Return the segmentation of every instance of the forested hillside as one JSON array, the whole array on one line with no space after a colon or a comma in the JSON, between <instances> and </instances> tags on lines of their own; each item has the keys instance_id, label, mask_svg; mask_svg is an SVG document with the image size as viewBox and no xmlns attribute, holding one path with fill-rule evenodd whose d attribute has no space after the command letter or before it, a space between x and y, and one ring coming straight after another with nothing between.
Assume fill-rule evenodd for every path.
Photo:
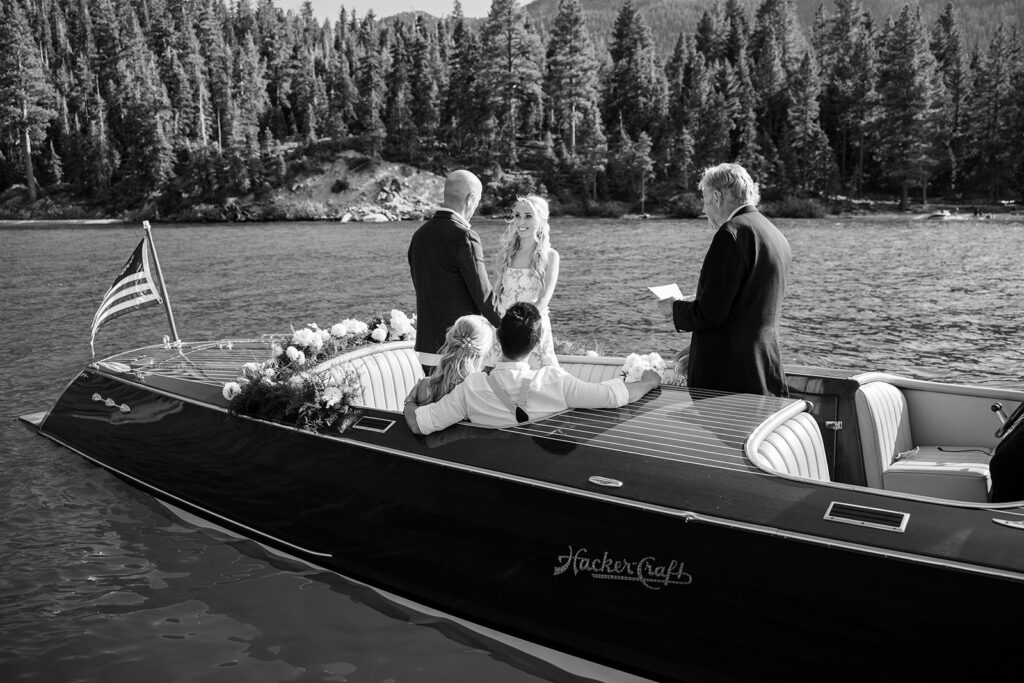
<instances>
[{"instance_id":1,"label":"forested hillside","mask_svg":"<svg viewBox=\"0 0 1024 683\"><path fill-rule=\"evenodd\" d=\"M635 0L633 3L650 27L660 54L667 59L680 32L693 32L701 16L710 6L705 0ZM961 20L962 38L966 46L985 45L997 26L1024 25L1024 0L965 0L955 3ZM624 0L581 0L585 18L597 45L604 46ZM889 18L897 16L906 2L902 0L865 0L859 4L880 24ZM832 2L819 0L794 0L794 5L804 31L809 35L817 13L823 9L828 12L832 7ZM535 0L526 4L526 9L545 29L550 26L557 13L559 0ZM932 23L939 17L949 0L921 0L914 5L920 7L922 19L927 23ZM759 3L755 0L739 0L737 4L752 13Z\"/></svg>"},{"instance_id":2,"label":"forested hillside","mask_svg":"<svg viewBox=\"0 0 1024 683\"><path fill-rule=\"evenodd\" d=\"M439 171L465 165L489 181L487 203L499 206L518 192L541 189L562 209L580 212L663 211L693 214L698 208L693 187L703 165L737 159L753 172L769 201L799 203L868 193L996 199L1019 195L1024 184L1024 56L1017 24L995 25L977 45L966 39L965 19L956 5L946 5L933 19L909 5L882 19L854 0L835 0L807 27L792 0L725 1L688 14L667 51L658 50L654 36L669 25L668 14L644 14L639 1L618 3L610 25L589 21L580 0L562 0L544 27L514 0L493 0L488 18L467 23L459 9L441 19L413 15L383 19L341 11L336 21L317 21L308 2L300 13L284 13L270 0L6 0L0 7L0 191L16 183L27 187L27 213L40 193L72 192L118 210L147 206L166 215L196 204L265 196L304 173L316 173L344 150ZM666 0L653 9L680 11L680 2Z\"/></svg>"}]
</instances>

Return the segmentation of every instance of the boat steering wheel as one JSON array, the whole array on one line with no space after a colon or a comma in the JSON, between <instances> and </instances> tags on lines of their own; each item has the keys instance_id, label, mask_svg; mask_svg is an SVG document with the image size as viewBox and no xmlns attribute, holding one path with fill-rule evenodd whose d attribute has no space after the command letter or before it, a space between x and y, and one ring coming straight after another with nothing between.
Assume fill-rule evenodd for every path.
<instances>
[{"instance_id":1,"label":"boat steering wheel","mask_svg":"<svg viewBox=\"0 0 1024 683\"><path fill-rule=\"evenodd\" d=\"M1021 402L1015 409L1002 425L995 431L995 437L1001 439L1006 435L1015 430L1021 421L1021 417L1024 416L1024 402Z\"/></svg>"}]
</instances>

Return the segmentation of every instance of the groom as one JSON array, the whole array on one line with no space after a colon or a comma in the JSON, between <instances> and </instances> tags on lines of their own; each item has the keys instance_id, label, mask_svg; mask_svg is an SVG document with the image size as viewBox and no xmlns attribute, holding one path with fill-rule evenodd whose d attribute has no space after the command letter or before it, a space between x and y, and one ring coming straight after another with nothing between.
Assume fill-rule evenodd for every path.
<instances>
[{"instance_id":1,"label":"groom","mask_svg":"<svg viewBox=\"0 0 1024 683\"><path fill-rule=\"evenodd\" d=\"M482 183L472 172L457 169L445 178L443 204L432 217L413 234L408 251L409 264L416 295L417 329L415 350L426 375L437 365L437 352L444 343L446 331L460 315L481 314L497 327L501 320L495 308L496 303L487 273L479 237L469 223L479 203L482 193Z\"/></svg>"}]
</instances>

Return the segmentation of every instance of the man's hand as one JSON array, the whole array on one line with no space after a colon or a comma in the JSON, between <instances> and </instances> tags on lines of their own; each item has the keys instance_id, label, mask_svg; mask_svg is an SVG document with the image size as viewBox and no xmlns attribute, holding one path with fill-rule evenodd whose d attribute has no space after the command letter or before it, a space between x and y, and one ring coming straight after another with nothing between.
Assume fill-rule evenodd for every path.
<instances>
[{"instance_id":1,"label":"man's hand","mask_svg":"<svg viewBox=\"0 0 1024 683\"><path fill-rule=\"evenodd\" d=\"M410 430L415 434L422 434L416 419L415 412L419 404L417 398L419 383L418 383L407 396L404 405L403 412ZM420 380L422 383L424 380Z\"/></svg>"},{"instance_id":2,"label":"man's hand","mask_svg":"<svg viewBox=\"0 0 1024 683\"><path fill-rule=\"evenodd\" d=\"M658 301L657 304L659 311L663 314L672 317L674 310L674 301L681 300L674 297L667 297Z\"/></svg>"},{"instance_id":3,"label":"man's hand","mask_svg":"<svg viewBox=\"0 0 1024 683\"><path fill-rule=\"evenodd\" d=\"M632 403L659 386L661 382L661 376L653 370L648 369L644 371L638 381L624 383L628 393L628 402Z\"/></svg>"}]
</instances>

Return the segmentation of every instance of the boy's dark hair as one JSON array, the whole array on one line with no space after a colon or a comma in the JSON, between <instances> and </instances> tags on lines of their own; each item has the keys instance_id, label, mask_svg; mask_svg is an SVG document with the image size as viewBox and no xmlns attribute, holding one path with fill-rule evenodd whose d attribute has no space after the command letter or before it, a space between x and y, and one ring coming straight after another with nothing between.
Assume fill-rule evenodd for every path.
<instances>
[{"instance_id":1,"label":"boy's dark hair","mask_svg":"<svg viewBox=\"0 0 1024 683\"><path fill-rule=\"evenodd\" d=\"M502 319L497 334L504 356L509 359L519 359L528 355L539 342L542 330L541 323L541 316L538 310L533 304L526 302L517 302L508 309Z\"/></svg>"}]
</instances>

